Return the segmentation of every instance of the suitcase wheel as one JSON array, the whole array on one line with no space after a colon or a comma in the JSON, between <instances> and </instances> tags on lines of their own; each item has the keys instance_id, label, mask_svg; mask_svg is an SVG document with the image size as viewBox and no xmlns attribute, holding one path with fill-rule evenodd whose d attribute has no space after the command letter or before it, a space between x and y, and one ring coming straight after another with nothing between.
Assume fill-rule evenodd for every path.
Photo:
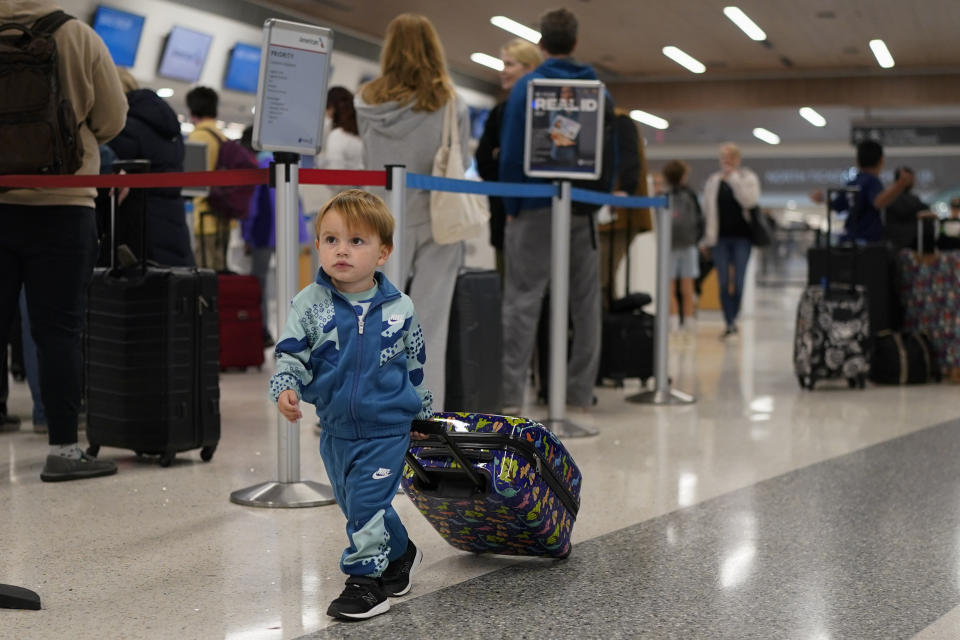
<instances>
[{"instance_id":1,"label":"suitcase wheel","mask_svg":"<svg viewBox=\"0 0 960 640\"><path fill-rule=\"evenodd\" d=\"M160 463L161 467L169 467L172 463L175 458L175 453L165 453L160 456Z\"/></svg>"},{"instance_id":2,"label":"suitcase wheel","mask_svg":"<svg viewBox=\"0 0 960 640\"><path fill-rule=\"evenodd\" d=\"M98 454L100 449L100 445L90 444L86 451L88 456L96 458Z\"/></svg>"},{"instance_id":3,"label":"suitcase wheel","mask_svg":"<svg viewBox=\"0 0 960 640\"><path fill-rule=\"evenodd\" d=\"M206 446L201 449L200 454L201 460L205 462L209 462L212 458L216 449L216 445L212 446Z\"/></svg>"},{"instance_id":4,"label":"suitcase wheel","mask_svg":"<svg viewBox=\"0 0 960 640\"><path fill-rule=\"evenodd\" d=\"M800 385L801 389L806 389L813 390L815 384L813 376L804 376L798 375L798 381Z\"/></svg>"}]
</instances>

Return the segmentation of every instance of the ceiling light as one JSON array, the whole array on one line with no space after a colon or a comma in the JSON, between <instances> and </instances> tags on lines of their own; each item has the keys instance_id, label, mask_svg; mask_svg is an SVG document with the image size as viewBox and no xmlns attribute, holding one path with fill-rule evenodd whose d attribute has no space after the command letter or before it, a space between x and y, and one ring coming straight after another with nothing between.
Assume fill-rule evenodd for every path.
<instances>
[{"instance_id":1,"label":"ceiling light","mask_svg":"<svg viewBox=\"0 0 960 640\"><path fill-rule=\"evenodd\" d=\"M799 109L799 114L805 119L813 125L817 127L822 127L826 125L826 121L824 117L811 107L804 107Z\"/></svg>"},{"instance_id":2,"label":"ceiling light","mask_svg":"<svg viewBox=\"0 0 960 640\"><path fill-rule=\"evenodd\" d=\"M751 39L757 41L762 41L766 40L766 33L744 13L740 8L733 6L728 6L723 9L723 13Z\"/></svg>"},{"instance_id":3,"label":"ceiling light","mask_svg":"<svg viewBox=\"0 0 960 640\"><path fill-rule=\"evenodd\" d=\"M471 54L470 59L474 62L488 67L497 71L502 71L504 68L504 64L502 60L484 53L476 52Z\"/></svg>"},{"instance_id":4,"label":"ceiling light","mask_svg":"<svg viewBox=\"0 0 960 640\"><path fill-rule=\"evenodd\" d=\"M780 137L767 129L758 127L753 129L753 135L759 139L771 145L775 145L780 143Z\"/></svg>"},{"instance_id":5,"label":"ceiling light","mask_svg":"<svg viewBox=\"0 0 960 640\"><path fill-rule=\"evenodd\" d=\"M161 88L156 91L157 95L162 98L168 98L173 96L175 92L172 88Z\"/></svg>"},{"instance_id":6,"label":"ceiling light","mask_svg":"<svg viewBox=\"0 0 960 640\"><path fill-rule=\"evenodd\" d=\"M667 129L669 125L668 121L662 118L641 110L632 110L629 115L633 119L643 124L659 129Z\"/></svg>"},{"instance_id":7,"label":"ceiling light","mask_svg":"<svg viewBox=\"0 0 960 640\"><path fill-rule=\"evenodd\" d=\"M662 53L669 58L694 73L702 73L707 69L701 62L674 46L667 46L662 49Z\"/></svg>"},{"instance_id":8,"label":"ceiling light","mask_svg":"<svg viewBox=\"0 0 960 640\"><path fill-rule=\"evenodd\" d=\"M879 39L874 39L869 42L869 45L875 56L879 65L883 68L891 68L895 65L894 60L883 40Z\"/></svg>"},{"instance_id":9,"label":"ceiling light","mask_svg":"<svg viewBox=\"0 0 960 640\"><path fill-rule=\"evenodd\" d=\"M536 44L540 42L541 34L537 31L524 25L504 16L494 16L489 20L493 25Z\"/></svg>"}]
</instances>

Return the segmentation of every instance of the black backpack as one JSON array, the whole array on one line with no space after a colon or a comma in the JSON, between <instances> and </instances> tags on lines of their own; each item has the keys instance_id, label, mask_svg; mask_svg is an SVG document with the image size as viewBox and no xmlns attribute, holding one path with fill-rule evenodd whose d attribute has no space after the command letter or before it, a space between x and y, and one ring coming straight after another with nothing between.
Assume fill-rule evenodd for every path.
<instances>
[{"instance_id":1,"label":"black backpack","mask_svg":"<svg viewBox=\"0 0 960 640\"><path fill-rule=\"evenodd\" d=\"M0 174L74 174L82 164L82 144L79 138L79 127L72 104L62 96L58 75L58 53L53 34L63 24L73 17L61 11L56 11L37 20L32 26L16 23L0 24L0 150ZM19 31L17 35L9 35L10 31Z\"/></svg>"},{"instance_id":2,"label":"black backpack","mask_svg":"<svg viewBox=\"0 0 960 640\"><path fill-rule=\"evenodd\" d=\"M608 93L604 105L603 150L602 156L600 177L594 180L571 180L571 187L610 193L614 188L618 159L615 115L613 102ZM576 201L572 203L571 212L578 215L592 215L600 206Z\"/></svg>"}]
</instances>

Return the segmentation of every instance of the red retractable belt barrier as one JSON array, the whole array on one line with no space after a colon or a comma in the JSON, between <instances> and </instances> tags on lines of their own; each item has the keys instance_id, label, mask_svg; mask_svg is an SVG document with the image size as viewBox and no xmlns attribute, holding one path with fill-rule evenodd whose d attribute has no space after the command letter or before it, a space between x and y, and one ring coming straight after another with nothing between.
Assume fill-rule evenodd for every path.
<instances>
[{"instance_id":1,"label":"red retractable belt barrier","mask_svg":"<svg viewBox=\"0 0 960 640\"><path fill-rule=\"evenodd\" d=\"M129 187L135 188L205 186L234 186L268 184L269 180L269 169L242 169L198 172L91 175L0 175L0 188L79 188L94 187L98 188ZM386 171L360 171L305 169L299 171L299 184L386 186L387 176Z\"/></svg>"}]
</instances>

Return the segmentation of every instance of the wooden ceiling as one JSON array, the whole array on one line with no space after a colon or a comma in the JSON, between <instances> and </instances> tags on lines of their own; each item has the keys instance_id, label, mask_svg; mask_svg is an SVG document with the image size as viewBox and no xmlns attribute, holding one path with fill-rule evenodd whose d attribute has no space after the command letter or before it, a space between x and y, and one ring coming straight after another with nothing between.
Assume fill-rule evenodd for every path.
<instances>
[{"instance_id":1,"label":"wooden ceiling","mask_svg":"<svg viewBox=\"0 0 960 640\"><path fill-rule=\"evenodd\" d=\"M708 66L704 77L799 75L811 73L854 74L880 70L867 44L872 38L884 39L897 63L896 72L960 71L960 0L740 0L736 3L767 33L767 44L749 40L721 11L735 0L567 0L484 1L438 0L257 0L257 4L281 8L376 39L381 39L390 20L402 12L426 14L435 25L444 44L451 66L462 72L495 82L496 73L469 61L471 52L484 52L497 56L500 46L513 36L490 24L489 17L502 14L535 28L542 12L564 4L581 19L577 57L600 68L609 81L647 80L693 76L660 53L665 45L676 45Z\"/></svg>"}]
</instances>

